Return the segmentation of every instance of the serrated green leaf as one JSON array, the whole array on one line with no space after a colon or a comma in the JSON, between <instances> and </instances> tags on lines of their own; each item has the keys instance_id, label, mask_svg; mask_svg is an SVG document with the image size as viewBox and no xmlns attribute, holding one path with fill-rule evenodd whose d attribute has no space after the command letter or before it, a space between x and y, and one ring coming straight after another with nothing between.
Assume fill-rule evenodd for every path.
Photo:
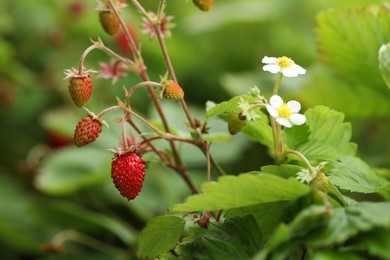
<instances>
[{"instance_id":1,"label":"serrated green leaf","mask_svg":"<svg viewBox=\"0 0 390 260\"><path fill-rule=\"evenodd\" d=\"M309 140L295 149L302 153L310 159L321 161L334 160L343 155L353 155L356 151L356 145L349 142L351 137L351 124L343 122L344 118L343 113L335 111L323 106L318 106L311 109L307 110L305 114L307 118L307 124L310 130Z\"/></svg>"},{"instance_id":2,"label":"serrated green leaf","mask_svg":"<svg viewBox=\"0 0 390 260\"><path fill-rule=\"evenodd\" d=\"M352 81L358 83L362 83L368 87L377 89L379 91L384 92L384 84L379 71L377 60L378 51L381 44L390 41L390 10L384 5L377 5L359 9L331 9L321 13L317 18L318 26L317 33L319 38L318 43L320 57L340 74Z\"/></svg>"},{"instance_id":3,"label":"serrated green leaf","mask_svg":"<svg viewBox=\"0 0 390 260\"><path fill-rule=\"evenodd\" d=\"M271 202L282 201L287 201L296 198L308 191L309 187L293 179L284 179L273 175L260 173L259 175L249 174L242 174L238 176L226 176L222 177L216 182L205 183L202 187L203 194L195 195L188 198L185 203L174 206L171 210L179 212L204 211L211 211L223 209L229 209L242 207Z\"/></svg>"},{"instance_id":4,"label":"serrated green leaf","mask_svg":"<svg viewBox=\"0 0 390 260\"><path fill-rule=\"evenodd\" d=\"M196 235L194 239L190 239L189 242L180 245L177 250L182 259L233 259L250 259L258 250L262 248L262 238L261 231L252 216L246 216L244 217L237 217L229 219L226 219L224 223L210 223L209 228L208 229L204 229Z\"/></svg>"},{"instance_id":5,"label":"serrated green leaf","mask_svg":"<svg viewBox=\"0 0 390 260\"><path fill-rule=\"evenodd\" d=\"M80 149L72 147L60 150L47 159L44 164L35 180L35 184L38 189L46 193L54 195L60 195L69 194L85 187L101 183L110 178L110 165L112 156L106 151L92 147L84 147Z\"/></svg>"},{"instance_id":6,"label":"serrated green leaf","mask_svg":"<svg viewBox=\"0 0 390 260\"><path fill-rule=\"evenodd\" d=\"M150 258L152 259L156 257L160 254L165 253L172 248L177 244L184 229L185 224L185 220L179 217L175 216L159 216L150 220L141 235L138 245L137 255L141 258Z\"/></svg>"},{"instance_id":7,"label":"serrated green leaf","mask_svg":"<svg viewBox=\"0 0 390 260\"><path fill-rule=\"evenodd\" d=\"M342 189L347 190L354 192L369 193L378 193L382 195L385 199L390 199L390 182L376 174L365 162L356 157L350 156L342 157L339 161L333 164L334 168L329 173L329 180L334 184Z\"/></svg>"}]
</instances>

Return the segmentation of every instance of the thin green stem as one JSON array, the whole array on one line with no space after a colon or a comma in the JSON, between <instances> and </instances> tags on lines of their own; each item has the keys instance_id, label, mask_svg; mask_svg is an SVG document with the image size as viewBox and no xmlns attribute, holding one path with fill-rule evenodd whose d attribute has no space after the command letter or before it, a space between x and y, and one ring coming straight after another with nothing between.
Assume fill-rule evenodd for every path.
<instances>
[{"instance_id":1,"label":"thin green stem","mask_svg":"<svg viewBox=\"0 0 390 260\"><path fill-rule=\"evenodd\" d=\"M129 99L134 92L134 91L141 87L147 87L152 86L161 87L161 88L165 86L163 84L151 81L145 81L140 83L139 83L135 85L128 91L127 91L126 95L127 99L128 97Z\"/></svg>"},{"instance_id":2,"label":"thin green stem","mask_svg":"<svg viewBox=\"0 0 390 260\"><path fill-rule=\"evenodd\" d=\"M104 51L111 56L115 58L125 64L130 68L135 69L135 64L134 62L119 55L110 49L106 46L104 44L99 37L97 42L93 41L91 42L98 48Z\"/></svg>"},{"instance_id":3,"label":"thin green stem","mask_svg":"<svg viewBox=\"0 0 390 260\"><path fill-rule=\"evenodd\" d=\"M274 95L278 95L278 93L282 79L283 79L283 74L281 73L279 73L279 77L278 78L275 82L273 92Z\"/></svg>"},{"instance_id":4,"label":"thin green stem","mask_svg":"<svg viewBox=\"0 0 390 260\"><path fill-rule=\"evenodd\" d=\"M316 174L314 167L310 164L309 160L301 153L299 151L293 150L289 150L284 153L286 154L294 154L298 156L306 165L308 169L311 174Z\"/></svg>"},{"instance_id":5,"label":"thin green stem","mask_svg":"<svg viewBox=\"0 0 390 260\"><path fill-rule=\"evenodd\" d=\"M107 108L101 111L97 116L99 118L100 118L104 115L112 111L119 110L121 110L121 107L119 106L114 106Z\"/></svg>"}]
</instances>

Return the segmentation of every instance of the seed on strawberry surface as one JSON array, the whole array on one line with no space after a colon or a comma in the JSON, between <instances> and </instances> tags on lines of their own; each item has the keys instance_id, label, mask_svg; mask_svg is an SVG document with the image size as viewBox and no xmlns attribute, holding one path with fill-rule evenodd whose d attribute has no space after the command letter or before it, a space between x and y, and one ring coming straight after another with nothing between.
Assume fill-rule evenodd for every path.
<instances>
[{"instance_id":1,"label":"seed on strawberry surface","mask_svg":"<svg viewBox=\"0 0 390 260\"><path fill-rule=\"evenodd\" d=\"M142 159L137 155L133 152L129 152L118 156L112 161L111 174L112 179L115 186L123 197L127 198L128 200L132 200L137 197L141 190L143 185L145 173L145 166Z\"/></svg>"},{"instance_id":2,"label":"seed on strawberry surface","mask_svg":"<svg viewBox=\"0 0 390 260\"><path fill-rule=\"evenodd\" d=\"M74 135L74 142L77 147L81 147L88 144L93 142L97 139L99 135L102 130L101 125L102 125L102 121L89 115L90 116L83 117L78 123L75 130Z\"/></svg>"},{"instance_id":3,"label":"seed on strawberry surface","mask_svg":"<svg viewBox=\"0 0 390 260\"><path fill-rule=\"evenodd\" d=\"M177 83L173 81L169 81L166 85L163 92L163 97L167 99L175 100L179 100L184 98L184 92L183 90Z\"/></svg>"},{"instance_id":4,"label":"seed on strawberry surface","mask_svg":"<svg viewBox=\"0 0 390 260\"><path fill-rule=\"evenodd\" d=\"M193 2L200 10L205 11L210 11L212 9L213 5L213 0L193 0Z\"/></svg>"}]
</instances>

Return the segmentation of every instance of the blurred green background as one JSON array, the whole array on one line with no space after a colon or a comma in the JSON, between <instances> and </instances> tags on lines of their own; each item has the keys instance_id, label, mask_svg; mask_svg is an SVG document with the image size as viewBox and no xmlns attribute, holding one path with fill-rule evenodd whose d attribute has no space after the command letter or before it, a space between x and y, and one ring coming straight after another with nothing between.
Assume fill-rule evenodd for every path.
<instances>
[{"instance_id":1,"label":"blurred green background","mask_svg":"<svg viewBox=\"0 0 390 260\"><path fill-rule=\"evenodd\" d=\"M0 0L0 128L1 144L0 171L0 250L2 259L128 259L134 257L137 237L149 218L164 213L168 207L189 195L189 191L175 174L162 166L150 163L142 193L135 201L129 202L119 196L110 179L110 163L112 156L106 149L117 147L120 139L119 130L113 116L104 118L112 127L105 129L97 142L85 148L76 149L72 142L74 127L85 112L73 105L68 93L63 70L77 66L81 54L90 45L90 40L100 37L113 51L118 49L115 38L107 36L100 26L94 0L49 0L45 1L27 0ZM214 9L209 13L200 12L189 0L168 0L166 14L174 16L173 36L167 39L167 46L180 83L185 91L191 110L199 119L204 119L204 108L207 101L221 102L235 95L246 94L250 87L257 85L266 96L270 96L275 76L262 71L261 59L265 56L287 56L308 70L304 77L283 80L282 95L302 101L304 109L321 104L346 113L346 120L353 124L353 141L359 144L359 155L374 167L381 168L390 167L390 129L389 108L374 100L377 95L389 101L389 90L384 83L373 95L357 96L361 93L354 90L355 82L324 63L317 51L316 18L319 13L330 8L352 8L382 1L361 0L215 0ZM225 144L212 144L213 154L228 173L236 174L258 168L265 163L272 163L266 151L259 145L251 143L240 133ZM124 18L136 32L151 79L159 82L159 76L166 72L157 43L139 30L141 19L130 5L124 11ZM115 104L115 96L123 96L123 85L129 87L139 82L138 76L130 74L115 84L93 75L94 93L86 107L96 112ZM206 180L205 160L199 152L183 145L184 158L190 169L191 175L198 184ZM179 104L163 103L172 124L185 134L185 116L178 111ZM147 93L140 91L136 96L133 107L141 113L153 117L154 111L149 106ZM87 58L85 65L98 70L100 61L110 62L110 57L99 51L93 51ZM227 132L226 124L216 120L210 123L211 132ZM140 1L149 10L156 10L156 0Z\"/></svg>"}]
</instances>

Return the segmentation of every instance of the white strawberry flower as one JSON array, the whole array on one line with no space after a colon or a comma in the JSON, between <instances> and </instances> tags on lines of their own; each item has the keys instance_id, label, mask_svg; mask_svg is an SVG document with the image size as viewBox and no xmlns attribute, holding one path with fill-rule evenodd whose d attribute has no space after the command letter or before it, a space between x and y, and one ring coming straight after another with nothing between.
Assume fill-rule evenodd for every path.
<instances>
[{"instance_id":1,"label":"white strawberry flower","mask_svg":"<svg viewBox=\"0 0 390 260\"><path fill-rule=\"evenodd\" d=\"M298 75L305 74L306 70L300 66L296 64L293 60L287 57L283 56L278 58L274 57L269 57L265 56L262 60L262 63L267 64L263 66L263 71L268 71L274 74L281 72L284 76L289 77L297 77Z\"/></svg>"},{"instance_id":2,"label":"white strawberry flower","mask_svg":"<svg viewBox=\"0 0 390 260\"><path fill-rule=\"evenodd\" d=\"M295 125L303 125L306 121L306 117L303 115L298 113L301 108L300 102L293 100L285 103L281 97L277 95L273 95L270 99L270 104L266 105L267 110L271 116L275 118L277 123L284 126L289 128Z\"/></svg>"}]
</instances>

